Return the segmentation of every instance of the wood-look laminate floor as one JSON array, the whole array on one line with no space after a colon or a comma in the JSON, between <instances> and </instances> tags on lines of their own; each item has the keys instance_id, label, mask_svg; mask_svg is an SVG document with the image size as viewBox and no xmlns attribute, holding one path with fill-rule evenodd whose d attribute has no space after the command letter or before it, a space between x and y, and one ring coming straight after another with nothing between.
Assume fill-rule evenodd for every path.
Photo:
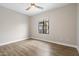
<instances>
[{"instance_id":1,"label":"wood-look laminate floor","mask_svg":"<svg viewBox=\"0 0 79 59\"><path fill-rule=\"evenodd\" d=\"M78 56L79 55L77 50L74 48L61 45L56 44L54 43L50 43L37 40L29 39L30 40L25 40L14 43L2 46L0 46L0 56Z\"/></svg>"}]
</instances>

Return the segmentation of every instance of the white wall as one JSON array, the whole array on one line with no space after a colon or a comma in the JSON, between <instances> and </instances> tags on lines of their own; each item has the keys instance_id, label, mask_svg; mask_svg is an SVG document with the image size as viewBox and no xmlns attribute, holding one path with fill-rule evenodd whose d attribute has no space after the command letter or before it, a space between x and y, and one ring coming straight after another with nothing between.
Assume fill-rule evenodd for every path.
<instances>
[{"instance_id":1,"label":"white wall","mask_svg":"<svg viewBox=\"0 0 79 59\"><path fill-rule=\"evenodd\" d=\"M0 7L0 44L12 41L16 41L24 39L28 39L29 37L38 39L43 40L44 40L52 42L58 42L71 45L77 45L77 42L79 42L78 38L79 33L77 33L78 35L77 34L77 39L76 41L76 4L72 4L61 8L56 8L58 9L48 11L40 14L39 15L35 15L35 16L29 18L28 16L24 15L19 13L6 8ZM43 19L47 19L45 18L49 19L49 34L39 34L38 31L38 22L42 20ZM79 44L78 45L79 47Z\"/></svg>"},{"instance_id":2,"label":"white wall","mask_svg":"<svg viewBox=\"0 0 79 59\"><path fill-rule=\"evenodd\" d=\"M77 40L78 52L79 50L79 4L77 4Z\"/></svg>"},{"instance_id":3,"label":"white wall","mask_svg":"<svg viewBox=\"0 0 79 59\"><path fill-rule=\"evenodd\" d=\"M0 7L0 44L7 43L8 42L21 40L29 38L28 37L28 16L21 14L6 8Z\"/></svg>"},{"instance_id":4,"label":"white wall","mask_svg":"<svg viewBox=\"0 0 79 59\"><path fill-rule=\"evenodd\" d=\"M32 38L41 39L39 40L44 40L52 42L56 42L72 45L77 45L76 42L76 4L70 4L70 5L60 8L53 10L48 11L38 15L36 15L32 17L31 16L30 23L30 34L31 32L30 37ZM38 31L38 22L42 20L43 19L47 19L45 18L49 19L49 34L39 34Z\"/></svg>"}]
</instances>

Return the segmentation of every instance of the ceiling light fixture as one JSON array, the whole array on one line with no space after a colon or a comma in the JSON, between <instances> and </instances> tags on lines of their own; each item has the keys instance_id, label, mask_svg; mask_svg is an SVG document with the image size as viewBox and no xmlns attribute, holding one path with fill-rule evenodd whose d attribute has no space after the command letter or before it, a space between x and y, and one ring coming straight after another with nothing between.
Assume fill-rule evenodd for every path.
<instances>
[{"instance_id":1,"label":"ceiling light fixture","mask_svg":"<svg viewBox=\"0 0 79 59\"><path fill-rule=\"evenodd\" d=\"M43 7L39 6L34 3L31 3L29 7L25 9L28 10L35 7L36 8L43 9Z\"/></svg>"}]
</instances>

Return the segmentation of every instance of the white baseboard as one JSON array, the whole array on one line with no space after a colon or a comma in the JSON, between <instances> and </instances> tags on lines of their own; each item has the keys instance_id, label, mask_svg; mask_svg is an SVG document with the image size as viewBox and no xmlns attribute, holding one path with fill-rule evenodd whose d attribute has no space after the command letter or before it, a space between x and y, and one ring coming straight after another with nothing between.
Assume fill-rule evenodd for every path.
<instances>
[{"instance_id":1,"label":"white baseboard","mask_svg":"<svg viewBox=\"0 0 79 59\"><path fill-rule=\"evenodd\" d=\"M54 43L66 46L77 48L77 45L73 45L64 43L58 42L51 42Z\"/></svg>"},{"instance_id":2,"label":"white baseboard","mask_svg":"<svg viewBox=\"0 0 79 59\"><path fill-rule=\"evenodd\" d=\"M73 48L77 48L77 45L66 44L67 43L57 42L57 41L48 41L48 40L42 39L42 41L47 41L47 42L56 43L56 44L64 45L64 46L73 47ZM34 38L34 39L41 40L39 38ZM33 38L33 37L32 37Z\"/></svg>"},{"instance_id":3,"label":"white baseboard","mask_svg":"<svg viewBox=\"0 0 79 59\"><path fill-rule=\"evenodd\" d=\"M66 46L77 48L77 46L75 45L73 45L65 43L54 41L50 43L54 43Z\"/></svg>"},{"instance_id":4,"label":"white baseboard","mask_svg":"<svg viewBox=\"0 0 79 59\"><path fill-rule=\"evenodd\" d=\"M52 41L49 41L44 39L44 41L42 38L42 42L43 41L54 43L66 46L77 48L78 52L79 51L79 47L78 46L69 44L58 42L54 41L56 42ZM25 37L24 39L20 39L13 41L2 43L0 45L1 46L5 45L16 42L21 41L26 39ZM39 40L41 39L35 38L33 38Z\"/></svg>"},{"instance_id":5,"label":"white baseboard","mask_svg":"<svg viewBox=\"0 0 79 59\"><path fill-rule=\"evenodd\" d=\"M24 39L20 39L8 42L2 43L0 45L1 46L9 44L20 41L27 39L25 37Z\"/></svg>"}]
</instances>

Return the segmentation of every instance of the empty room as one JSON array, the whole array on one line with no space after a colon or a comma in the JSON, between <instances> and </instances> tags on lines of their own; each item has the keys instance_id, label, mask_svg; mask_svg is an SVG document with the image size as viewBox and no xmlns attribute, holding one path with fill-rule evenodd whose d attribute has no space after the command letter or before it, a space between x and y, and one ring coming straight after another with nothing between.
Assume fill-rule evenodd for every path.
<instances>
[{"instance_id":1,"label":"empty room","mask_svg":"<svg viewBox=\"0 0 79 59\"><path fill-rule=\"evenodd\" d=\"M0 56L79 56L79 4L77 3L0 3Z\"/></svg>"}]
</instances>

